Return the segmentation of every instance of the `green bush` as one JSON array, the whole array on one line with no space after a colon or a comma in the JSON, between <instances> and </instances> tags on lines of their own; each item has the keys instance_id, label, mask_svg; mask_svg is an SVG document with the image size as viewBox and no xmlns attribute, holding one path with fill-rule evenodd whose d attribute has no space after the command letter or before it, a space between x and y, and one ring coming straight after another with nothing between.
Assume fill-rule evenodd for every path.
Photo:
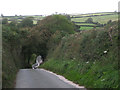
<instances>
[{"instance_id":1,"label":"green bush","mask_svg":"<svg viewBox=\"0 0 120 90\"><path fill-rule=\"evenodd\" d=\"M51 15L53 16L49 16L39 22L37 28L42 29L40 30L45 29L46 29L53 33L54 33L58 30L62 32L66 32L72 34L70 33L74 33L74 27L73 23L66 18L66 16L60 15Z\"/></svg>"},{"instance_id":2,"label":"green bush","mask_svg":"<svg viewBox=\"0 0 120 90\"><path fill-rule=\"evenodd\" d=\"M33 65L35 62L36 58L36 54L32 54L30 60L30 65Z\"/></svg>"}]
</instances>

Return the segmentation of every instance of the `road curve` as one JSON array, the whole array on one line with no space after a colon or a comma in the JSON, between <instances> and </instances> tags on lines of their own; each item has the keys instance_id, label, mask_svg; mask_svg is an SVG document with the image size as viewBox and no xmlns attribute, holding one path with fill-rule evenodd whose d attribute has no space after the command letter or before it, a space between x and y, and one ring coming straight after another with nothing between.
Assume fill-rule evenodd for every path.
<instances>
[{"instance_id":1,"label":"road curve","mask_svg":"<svg viewBox=\"0 0 120 90\"><path fill-rule=\"evenodd\" d=\"M17 75L16 83L16 87L14 88L75 88L77 87L73 85L64 81L58 77L58 76L47 71L42 69L34 69L36 70L30 69L20 69ZM82 86L81 88L83 88Z\"/></svg>"}]
</instances>

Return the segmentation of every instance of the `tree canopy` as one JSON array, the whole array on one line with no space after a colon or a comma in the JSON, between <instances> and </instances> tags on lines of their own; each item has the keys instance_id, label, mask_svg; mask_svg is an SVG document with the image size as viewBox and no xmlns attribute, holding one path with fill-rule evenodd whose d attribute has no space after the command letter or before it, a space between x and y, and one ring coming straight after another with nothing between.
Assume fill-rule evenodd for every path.
<instances>
[{"instance_id":1,"label":"tree canopy","mask_svg":"<svg viewBox=\"0 0 120 90\"><path fill-rule=\"evenodd\" d=\"M33 25L33 21L31 17L26 17L28 18L24 18L20 24L21 27L32 27Z\"/></svg>"},{"instance_id":2,"label":"tree canopy","mask_svg":"<svg viewBox=\"0 0 120 90\"><path fill-rule=\"evenodd\" d=\"M88 18L86 21L86 22L91 23L93 22L93 19L92 18Z\"/></svg>"},{"instance_id":3,"label":"tree canopy","mask_svg":"<svg viewBox=\"0 0 120 90\"><path fill-rule=\"evenodd\" d=\"M55 30L58 30L62 32L73 33L74 33L74 27L72 26L74 26L72 22L65 17L67 16L59 15L52 15L45 18L45 19L40 21L37 26L37 28L39 28L41 30L46 29L53 33L57 31Z\"/></svg>"},{"instance_id":4,"label":"tree canopy","mask_svg":"<svg viewBox=\"0 0 120 90\"><path fill-rule=\"evenodd\" d=\"M8 24L8 19L7 18L3 18L2 20L2 24Z\"/></svg>"}]
</instances>

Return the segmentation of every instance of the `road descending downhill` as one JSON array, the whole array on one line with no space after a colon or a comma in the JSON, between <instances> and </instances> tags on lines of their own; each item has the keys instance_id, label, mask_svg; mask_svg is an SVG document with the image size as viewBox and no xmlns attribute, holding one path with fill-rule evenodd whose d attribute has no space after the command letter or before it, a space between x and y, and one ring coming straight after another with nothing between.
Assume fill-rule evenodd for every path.
<instances>
[{"instance_id":1,"label":"road descending downhill","mask_svg":"<svg viewBox=\"0 0 120 90\"><path fill-rule=\"evenodd\" d=\"M79 86L75 84L70 81L66 80L65 78L61 76L46 70L42 69L20 69L17 75L16 83L16 87L14 88L81 88L86 90L83 86Z\"/></svg>"}]
</instances>

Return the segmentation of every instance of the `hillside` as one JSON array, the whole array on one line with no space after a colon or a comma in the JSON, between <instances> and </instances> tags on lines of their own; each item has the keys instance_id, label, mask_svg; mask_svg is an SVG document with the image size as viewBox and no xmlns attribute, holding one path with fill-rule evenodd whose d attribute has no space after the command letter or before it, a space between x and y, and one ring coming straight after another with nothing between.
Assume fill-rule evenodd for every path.
<instances>
[{"instance_id":1,"label":"hillside","mask_svg":"<svg viewBox=\"0 0 120 90\"><path fill-rule=\"evenodd\" d=\"M56 45L52 44L52 46L48 53L47 57L47 61L41 66L46 69L47 69L62 75L66 77L67 79L71 80L80 85L82 85L86 87L87 88L117 88L118 86L118 46L117 48L118 35L117 22L112 22L102 29L97 29L86 31L82 31L79 33L77 33L63 37L60 43Z\"/></svg>"}]
</instances>

